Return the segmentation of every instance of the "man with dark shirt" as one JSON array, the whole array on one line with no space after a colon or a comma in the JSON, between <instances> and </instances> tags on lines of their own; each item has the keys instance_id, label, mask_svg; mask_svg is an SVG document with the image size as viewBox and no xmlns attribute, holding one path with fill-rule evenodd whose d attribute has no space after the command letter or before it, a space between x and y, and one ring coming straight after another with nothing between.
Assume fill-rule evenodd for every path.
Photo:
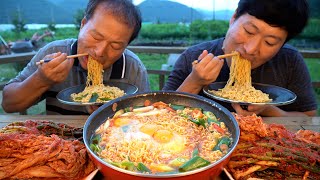
<instances>
[{"instance_id":1,"label":"man with dark shirt","mask_svg":"<svg viewBox=\"0 0 320 180\"><path fill-rule=\"evenodd\" d=\"M263 116L313 116L316 114L317 104L315 98L309 73L302 56L297 50L285 43L302 31L307 22L309 13L307 1L303 0L240 0L237 8L234 14L230 20L230 25L225 37L191 47L181 54L172 71L163 90L175 90L197 94L201 94L202 88L210 83L215 82L227 81L229 78L231 58L221 59L215 56L223 54L227 54L233 51L238 51L242 57L250 61L252 70L251 74L252 78L252 82L259 83L270 84L286 88L294 92L297 96L297 100L292 104L278 107L269 105L250 105L245 109L241 108L238 103L229 104L221 103L230 110L243 115L250 115L253 113ZM192 62L197 59L202 59L199 63L192 65Z\"/></svg>"}]
</instances>

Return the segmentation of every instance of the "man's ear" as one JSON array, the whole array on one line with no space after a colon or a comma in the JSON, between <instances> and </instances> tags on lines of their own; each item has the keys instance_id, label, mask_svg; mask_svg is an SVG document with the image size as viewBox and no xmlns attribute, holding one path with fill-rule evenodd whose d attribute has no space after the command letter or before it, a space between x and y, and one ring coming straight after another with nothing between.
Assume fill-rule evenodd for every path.
<instances>
[{"instance_id":1,"label":"man's ear","mask_svg":"<svg viewBox=\"0 0 320 180\"><path fill-rule=\"evenodd\" d=\"M81 24L80 28L81 30L86 23L87 23L87 19L85 17L81 20Z\"/></svg>"},{"instance_id":2,"label":"man's ear","mask_svg":"<svg viewBox=\"0 0 320 180\"><path fill-rule=\"evenodd\" d=\"M236 9L231 18L229 21L229 26L235 21L236 17L237 9Z\"/></svg>"}]
</instances>

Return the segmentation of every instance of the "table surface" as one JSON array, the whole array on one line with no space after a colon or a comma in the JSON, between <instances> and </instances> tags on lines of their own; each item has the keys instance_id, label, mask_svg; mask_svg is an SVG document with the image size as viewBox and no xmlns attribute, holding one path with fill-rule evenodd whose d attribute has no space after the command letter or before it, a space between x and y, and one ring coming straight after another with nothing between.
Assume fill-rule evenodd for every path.
<instances>
[{"instance_id":1,"label":"table surface","mask_svg":"<svg viewBox=\"0 0 320 180\"><path fill-rule=\"evenodd\" d=\"M78 127L82 127L85 123L88 117L89 116L79 115L0 115L0 129L10 123L18 121L24 121L29 119L32 120L49 120L55 122L65 123L71 126ZM263 117L263 121L268 124L274 123L277 124L282 124L289 130L293 132L295 132L301 129L305 129L312 130L318 132L320 132L320 117Z\"/></svg>"}]
</instances>

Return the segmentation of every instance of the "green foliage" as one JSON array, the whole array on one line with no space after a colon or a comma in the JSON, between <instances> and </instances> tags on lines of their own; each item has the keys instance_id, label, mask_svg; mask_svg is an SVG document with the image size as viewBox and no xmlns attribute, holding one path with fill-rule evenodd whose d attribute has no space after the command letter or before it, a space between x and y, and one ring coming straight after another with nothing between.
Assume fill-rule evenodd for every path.
<instances>
[{"instance_id":1,"label":"green foliage","mask_svg":"<svg viewBox=\"0 0 320 180\"><path fill-rule=\"evenodd\" d=\"M21 17L19 13L20 12L16 12L13 16L12 23L14 25L14 29L11 30L16 33L18 36L18 38L21 32L24 32L28 29L25 27L26 23L25 22Z\"/></svg>"},{"instance_id":2,"label":"green foliage","mask_svg":"<svg viewBox=\"0 0 320 180\"><path fill-rule=\"evenodd\" d=\"M28 30L24 32L21 32L19 37L17 37L16 33L14 33L10 31L3 31L2 30L1 35L5 40L7 42L13 42L18 40L21 39L29 38L30 39L35 32L37 32L41 34L46 30L47 30L47 28L43 28L39 30ZM70 27L68 28L57 28L54 35L56 40L71 38L77 38L79 31L74 28ZM52 38L44 38L44 39L45 42L49 42L53 40Z\"/></svg>"},{"instance_id":3,"label":"green foliage","mask_svg":"<svg viewBox=\"0 0 320 180\"><path fill-rule=\"evenodd\" d=\"M192 23L190 26L191 37L197 39L214 39L219 38L224 36L227 31L228 27L228 21L216 20L202 21L204 20L197 20L193 22Z\"/></svg>"},{"instance_id":4,"label":"green foliage","mask_svg":"<svg viewBox=\"0 0 320 180\"><path fill-rule=\"evenodd\" d=\"M161 65L167 63L168 55L169 54L153 54L139 53L137 54L147 69L159 70L161 69ZM149 79L151 90L159 90L159 77L158 75L150 74L149 77Z\"/></svg>"},{"instance_id":5,"label":"green foliage","mask_svg":"<svg viewBox=\"0 0 320 180\"><path fill-rule=\"evenodd\" d=\"M1 64L0 67L1 68L0 75L0 84L3 83L4 83L10 80L10 79L15 77L18 73L15 69L14 66L16 65L13 63L9 63L11 64Z\"/></svg>"},{"instance_id":6,"label":"green foliage","mask_svg":"<svg viewBox=\"0 0 320 180\"><path fill-rule=\"evenodd\" d=\"M307 66L309 70L311 77L312 81L320 81L320 75L319 71L320 67L320 59L314 58L310 58L306 59Z\"/></svg>"},{"instance_id":7,"label":"green foliage","mask_svg":"<svg viewBox=\"0 0 320 180\"><path fill-rule=\"evenodd\" d=\"M320 67L320 59L314 58L309 58L307 59L306 60L307 66L309 70L312 81L320 81L320 75L319 71ZM320 88L314 88L316 96L318 107L317 114L320 115Z\"/></svg>"},{"instance_id":8,"label":"green foliage","mask_svg":"<svg viewBox=\"0 0 320 180\"><path fill-rule=\"evenodd\" d=\"M224 36L228 28L228 21L215 21L211 20L209 21L199 20L195 20L190 25L184 24L143 24L142 28L140 33L139 40L143 39L144 40L152 39L152 41L167 40L195 40L193 39L200 40L198 39L205 40L218 38Z\"/></svg>"},{"instance_id":9,"label":"green foliage","mask_svg":"<svg viewBox=\"0 0 320 180\"><path fill-rule=\"evenodd\" d=\"M310 19L306 27L305 27L303 31L297 38L305 39L320 40L320 19Z\"/></svg>"},{"instance_id":10,"label":"green foliage","mask_svg":"<svg viewBox=\"0 0 320 180\"><path fill-rule=\"evenodd\" d=\"M78 9L75 14L74 17L74 23L76 27L76 30L79 30L81 25L81 21L83 18L85 14L85 10L83 9Z\"/></svg>"},{"instance_id":11,"label":"green foliage","mask_svg":"<svg viewBox=\"0 0 320 180\"><path fill-rule=\"evenodd\" d=\"M319 9L320 5L320 1L318 0L308 0L310 11L310 16L313 18L320 18L320 13Z\"/></svg>"},{"instance_id":12,"label":"green foliage","mask_svg":"<svg viewBox=\"0 0 320 180\"><path fill-rule=\"evenodd\" d=\"M190 36L194 39L208 39L209 37L209 24L204 22L201 20L197 20L193 22L192 23L190 26L190 32L191 32Z\"/></svg>"},{"instance_id":13,"label":"green foliage","mask_svg":"<svg viewBox=\"0 0 320 180\"><path fill-rule=\"evenodd\" d=\"M51 31L56 31L57 27L56 29L56 24L57 23L51 22L47 24L48 29Z\"/></svg>"},{"instance_id":14,"label":"green foliage","mask_svg":"<svg viewBox=\"0 0 320 180\"><path fill-rule=\"evenodd\" d=\"M66 28L59 28L55 31L55 35L56 39L64 39L73 38L77 38L79 31L80 30L70 27Z\"/></svg>"},{"instance_id":15,"label":"green foliage","mask_svg":"<svg viewBox=\"0 0 320 180\"><path fill-rule=\"evenodd\" d=\"M140 37L144 39L184 39L189 37L189 29L186 25L182 24L144 24L142 27L140 34Z\"/></svg>"},{"instance_id":16,"label":"green foliage","mask_svg":"<svg viewBox=\"0 0 320 180\"><path fill-rule=\"evenodd\" d=\"M28 38L32 37L33 33L37 32L34 30L29 30L25 32L22 32L18 34L12 31L5 31L1 32L1 35L7 43L12 42L13 42L20 39L21 37L24 38Z\"/></svg>"}]
</instances>

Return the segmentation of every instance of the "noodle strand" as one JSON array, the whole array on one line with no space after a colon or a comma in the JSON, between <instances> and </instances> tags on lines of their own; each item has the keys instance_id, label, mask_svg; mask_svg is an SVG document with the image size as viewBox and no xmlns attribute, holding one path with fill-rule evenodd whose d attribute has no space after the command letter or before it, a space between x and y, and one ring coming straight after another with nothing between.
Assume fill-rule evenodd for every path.
<instances>
[{"instance_id":1,"label":"noodle strand","mask_svg":"<svg viewBox=\"0 0 320 180\"><path fill-rule=\"evenodd\" d=\"M271 99L270 99L268 94L264 93L260 90L255 89L252 85L251 74L251 62L241 57L239 53L238 54L238 55L232 57L232 61L231 63L229 79L228 79L227 83L223 89L215 90L209 90L210 93L226 98L245 102L251 102L256 103L269 102L273 100Z\"/></svg>"},{"instance_id":2,"label":"noodle strand","mask_svg":"<svg viewBox=\"0 0 320 180\"><path fill-rule=\"evenodd\" d=\"M81 102L83 103L88 102L92 99L93 99L97 102L105 102L122 96L125 95L125 92L117 87L105 86L103 83L103 68L102 64L95 60L90 56L89 56L87 65L88 71L88 72L85 89L81 92L77 94L75 93L71 94L71 97L73 101L77 102ZM93 96L96 96L96 98L93 98Z\"/></svg>"}]
</instances>

